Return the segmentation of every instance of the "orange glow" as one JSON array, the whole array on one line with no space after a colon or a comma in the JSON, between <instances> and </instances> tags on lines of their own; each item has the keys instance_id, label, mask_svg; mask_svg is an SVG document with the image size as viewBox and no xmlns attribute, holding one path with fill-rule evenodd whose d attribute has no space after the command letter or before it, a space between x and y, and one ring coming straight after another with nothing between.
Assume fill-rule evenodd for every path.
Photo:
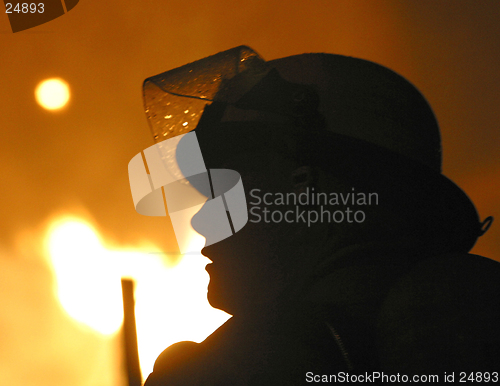
<instances>
[{"instance_id":1,"label":"orange glow","mask_svg":"<svg viewBox=\"0 0 500 386\"><path fill-rule=\"evenodd\" d=\"M40 83L37 87L35 92L35 96L38 103L44 108L48 110L56 110L60 109L66 105L69 100L70 96L69 86L64 80L57 78L51 78L53 79L48 79Z\"/></svg>"},{"instance_id":2,"label":"orange glow","mask_svg":"<svg viewBox=\"0 0 500 386\"><path fill-rule=\"evenodd\" d=\"M123 316L120 279L124 277L135 280L136 317L139 353L142 374L144 378L151 372L156 358L167 346L182 340L202 341L229 318L228 314L210 307L206 297L209 276L204 268L209 260L200 254L184 256L176 266L170 266L165 256L155 246L144 246L140 248L117 248L106 245L97 232L89 223L79 218L71 217L63 217L51 223L46 236L47 249L56 280L56 294L65 311L75 320L105 335L117 334L122 324ZM191 241L201 248L204 239L199 236Z\"/></svg>"}]
</instances>

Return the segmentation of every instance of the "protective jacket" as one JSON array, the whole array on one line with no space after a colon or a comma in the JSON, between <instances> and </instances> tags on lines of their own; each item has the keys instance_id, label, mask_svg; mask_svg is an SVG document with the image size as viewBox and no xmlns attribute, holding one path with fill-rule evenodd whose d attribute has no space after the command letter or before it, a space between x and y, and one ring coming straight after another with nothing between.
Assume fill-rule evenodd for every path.
<instances>
[{"instance_id":1,"label":"protective jacket","mask_svg":"<svg viewBox=\"0 0 500 386\"><path fill-rule=\"evenodd\" d=\"M374 383L388 382L383 376L437 376L442 383L445 375L454 374L456 378L479 371L493 374L500 370L500 266L497 262L480 256L465 253L423 254L411 250L395 252L388 247L380 249L355 246L338 252L332 267L323 269L314 280L308 295L299 302L277 311L280 315L268 330L253 331L258 338L253 341L251 321L240 321L235 316L201 344L182 342L172 346L161 354L145 386L190 385L304 385L317 381L363 380L355 377L371 376Z\"/></svg>"}]
</instances>

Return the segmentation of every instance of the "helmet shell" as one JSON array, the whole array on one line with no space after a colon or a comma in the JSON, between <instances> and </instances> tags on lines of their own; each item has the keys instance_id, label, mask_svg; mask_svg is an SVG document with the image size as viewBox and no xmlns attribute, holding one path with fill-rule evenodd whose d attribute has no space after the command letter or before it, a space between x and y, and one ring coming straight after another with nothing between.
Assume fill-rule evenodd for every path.
<instances>
[{"instance_id":1,"label":"helmet shell","mask_svg":"<svg viewBox=\"0 0 500 386\"><path fill-rule=\"evenodd\" d=\"M287 57L270 61L269 65L276 68L282 77L289 82L313 86L318 94L320 102L319 111L326 120L328 131L362 140L412 159L431 168L437 172L441 172L442 157L441 152L441 142L438 124L433 112L423 95L406 79L387 68L366 60L334 54L313 53Z\"/></svg>"}]
</instances>

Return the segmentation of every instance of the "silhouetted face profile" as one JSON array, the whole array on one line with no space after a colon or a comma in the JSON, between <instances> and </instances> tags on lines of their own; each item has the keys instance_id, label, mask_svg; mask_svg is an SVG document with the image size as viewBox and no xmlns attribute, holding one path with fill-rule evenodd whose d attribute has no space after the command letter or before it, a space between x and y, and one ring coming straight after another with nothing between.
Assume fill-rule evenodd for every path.
<instances>
[{"instance_id":1,"label":"silhouetted face profile","mask_svg":"<svg viewBox=\"0 0 500 386\"><path fill-rule=\"evenodd\" d=\"M259 221L255 218L250 217L250 221L237 233L217 243L204 248L201 252L214 262L206 267L210 277L208 292L208 299L213 306L237 315L257 312L264 307L274 307L289 283L291 272L290 262L286 262L283 256L287 249L286 243L290 243L290 234L298 232L297 224L276 224L271 222ZM238 171L241 175L249 207L258 200L252 194L290 191L291 186L291 174L296 166L293 161L276 153L256 152L233 155L222 167ZM196 214L192 223L196 231ZM271 210L272 206L265 206Z\"/></svg>"}]
</instances>

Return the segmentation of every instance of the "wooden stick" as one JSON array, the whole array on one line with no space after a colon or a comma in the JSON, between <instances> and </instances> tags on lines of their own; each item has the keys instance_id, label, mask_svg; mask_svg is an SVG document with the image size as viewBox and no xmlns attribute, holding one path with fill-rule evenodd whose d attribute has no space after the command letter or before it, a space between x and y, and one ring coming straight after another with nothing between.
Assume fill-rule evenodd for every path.
<instances>
[{"instance_id":1,"label":"wooden stick","mask_svg":"<svg viewBox=\"0 0 500 386\"><path fill-rule=\"evenodd\" d=\"M142 386L142 379L139 360L136 328L135 313L134 282L130 279L121 279L124 315L123 330L124 339L125 363L129 386Z\"/></svg>"}]
</instances>

